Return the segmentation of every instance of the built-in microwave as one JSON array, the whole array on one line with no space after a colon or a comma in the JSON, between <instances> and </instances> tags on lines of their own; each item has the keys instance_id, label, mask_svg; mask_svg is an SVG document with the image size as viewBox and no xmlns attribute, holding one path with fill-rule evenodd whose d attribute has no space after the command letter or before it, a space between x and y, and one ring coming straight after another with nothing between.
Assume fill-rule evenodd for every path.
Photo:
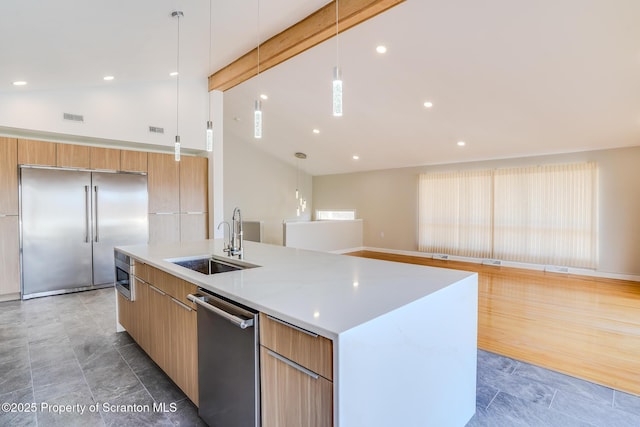
<instances>
[{"instance_id":1,"label":"built-in microwave","mask_svg":"<svg viewBox=\"0 0 640 427\"><path fill-rule=\"evenodd\" d=\"M119 293L131 301L135 301L135 290L133 276L133 263L131 257L116 250L114 253L115 275L115 286Z\"/></svg>"}]
</instances>

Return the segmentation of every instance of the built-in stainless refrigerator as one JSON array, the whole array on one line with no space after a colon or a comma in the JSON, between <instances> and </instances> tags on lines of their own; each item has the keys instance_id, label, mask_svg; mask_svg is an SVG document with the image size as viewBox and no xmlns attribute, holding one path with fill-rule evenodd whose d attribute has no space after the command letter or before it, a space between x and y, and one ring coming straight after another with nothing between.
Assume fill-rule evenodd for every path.
<instances>
[{"instance_id":1,"label":"built-in stainless refrigerator","mask_svg":"<svg viewBox=\"0 0 640 427\"><path fill-rule=\"evenodd\" d=\"M29 167L20 167L21 269L23 299L114 285L114 246L146 243L148 239L148 196L146 175L140 174L97 172Z\"/></svg>"}]
</instances>

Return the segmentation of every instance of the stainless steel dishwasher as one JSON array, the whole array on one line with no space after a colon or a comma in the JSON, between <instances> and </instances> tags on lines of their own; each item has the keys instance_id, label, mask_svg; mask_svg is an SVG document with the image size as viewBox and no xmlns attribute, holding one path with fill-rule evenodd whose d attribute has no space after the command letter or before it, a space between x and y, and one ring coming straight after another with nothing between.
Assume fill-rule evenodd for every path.
<instances>
[{"instance_id":1,"label":"stainless steel dishwasher","mask_svg":"<svg viewBox=\"0 0 640 427\"><path fill-rule=\"evenodd\" d=\"M211 427L237 427L260 426L259 344L258 312L200 288L198 294L187 297L197 304L199 387L199 416Z\"/></svg>"}]
</instances>

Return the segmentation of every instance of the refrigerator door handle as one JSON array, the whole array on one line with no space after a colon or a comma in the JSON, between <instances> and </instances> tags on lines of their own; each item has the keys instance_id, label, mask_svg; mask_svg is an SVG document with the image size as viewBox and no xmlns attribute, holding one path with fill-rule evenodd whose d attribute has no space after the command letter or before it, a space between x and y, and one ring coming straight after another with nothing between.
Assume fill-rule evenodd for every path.
<instances>
[{"instance_id":1,"label":"refrigerator door handle","mask_svg":"<svg viewBox=\"0 0 640 427\"><path fill-rule=\"evenodd\" d=\"M85 184L84 188L85 192L85 243L89 243L90 235L89 237L90 231L90 203L89 186Z\"/></svg>"},{"instance_id":2,"label":"refrigerator door handle","mask_svg":"<svg viewBox=\"0 0 640 427\"><path fill-rule=\"evenodd\" d=\"M99 213L98 198L98 191L99 187L96 185L95 187L94 185L95 197L94 201L95 213L94 217L95 225L95 242L98 243L99 241L99 225L98 227L99 222L98 211Z\"/></svg>"}]
</instances>

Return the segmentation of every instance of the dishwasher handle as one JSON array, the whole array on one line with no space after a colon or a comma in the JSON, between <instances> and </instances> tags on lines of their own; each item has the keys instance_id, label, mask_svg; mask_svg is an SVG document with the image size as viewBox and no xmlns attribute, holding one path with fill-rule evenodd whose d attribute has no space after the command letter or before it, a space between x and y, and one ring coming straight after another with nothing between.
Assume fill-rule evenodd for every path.
<instances>
[{"instance_id":1,"label":"dishwasher handle","mask_svg":"<svg viewBox=\"0 0 640 427\"><path fill-rule=\"evenodd\" d=\"M254 319L243 319L232 314L208 303L204 299L205 297L201 296L197 296L190 294L186 296L187 298L198 305L210 311L227 320L242 329L245 329L254 326Z\"/></svg>"}]
</instances>

